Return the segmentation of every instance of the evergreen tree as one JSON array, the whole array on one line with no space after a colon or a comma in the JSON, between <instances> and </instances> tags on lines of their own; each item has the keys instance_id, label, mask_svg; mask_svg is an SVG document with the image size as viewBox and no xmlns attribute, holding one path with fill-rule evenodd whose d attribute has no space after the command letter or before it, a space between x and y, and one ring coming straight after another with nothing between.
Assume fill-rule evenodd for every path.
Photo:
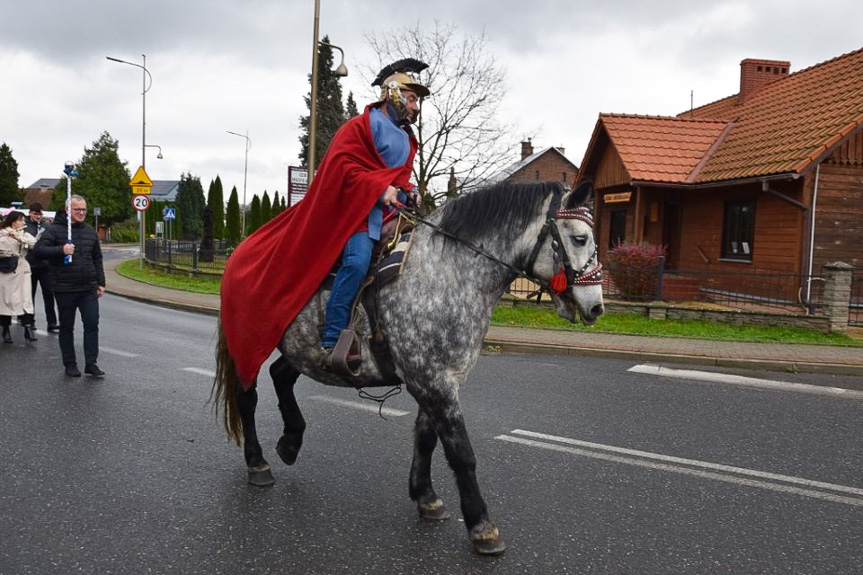
<instances>
[{"instance_id":1,"label":"evergreen tree","mask_svg":"<svg viewBox=\"0 0 863 575\"><path fill-rule=\"evenodd\" d=\"M225 239L225 210L222 183L218 174L216 179L211 182L208 192L207 201L207 207L211 209L213 220L213 236L217 239Z\"/></svg>"},{"instance_id":2,"label":"evergreen tree","mask_svg":"<svg viewBox=\"0 0 863 575\"><path fill-rule=\"evenodd\" d=\"M239 201L236 186L234 186L228 200L226 215L226 236L230 243L234 246L238 245L241 239L241 221Z\"/></svg>"},{"instance_id":3,"label":"evergreen tree","mask_svg":"<svg viewBox=\"0 0 863 575\"><path fill-rule=\"evenodd\" d=\"M316 138L316 164L319 164L335 133L346 120L345 111L342 101L342 93L339 76L336 76L333 70L333 52L331 47L325 43L330 42L326 35L318 48L318 74ZM300 120L301 134L300 138L301 148L299 159L304 167L308 167L309 127L309 116L303 116ZM307 109L311 110L311 92L304 97ZM309 83L311 87L312 75L309 73Z\"/></svg>"},{"instance_id":4,"label":"evergreen tree","mask_svg":"<svg viewBox=\"0 0 863 575\"><path fill-rule=\"evenodd\" d=\"M255 194L252 199L247 217L247 235L250 235L262 226L261 199Z\"/></svg>"},{"instance_id":5,"label":"evergreen tree","mask_svg":"<svg viewBox=\"0 0 863 575\"><path fill-rule=\"evenodd\" d=\"M93 217L93 208L100 208L99 221L109 225L129 219L133 214L131 203L131 190L129 183L131 176L125 162L121 161L118 154L118 143L106 130L93 144L92 148L85 148L84 155L77 165L78 177L72 181L72 193L81 195L86 199L89 210L88 217ZM66 180L62 179L58 188L62 188L62 193L54 196L63 207L66 196Z\"/></svg>"},{"instance_id":6,"label":"evergreen tree","mask_svg":"<svg viewBox=\"0 0 863 575\"><path fill-rule=\"evenodd\" d=\"M281 210L279 211L284 211L287 209L286 202L286 198L284 197L282 197L281 202Z\"/></svg>"},{"instance_id":7,"label":"evergreen tree","mask_svg":"<svg viewBox=\"0 0 863 575\"><path fill-rule=\"evenodd\" d=\"M346 110L347 120L359 114L358 108L353 96L353 92L349 92L346 102Z\"/></svg>"},{"instance_id":8,"label":"evergreen tree","mask_svg":"<svg viewBox=\"0 0 863 575\"><path fill-rule=\"evenodd\" d=\"M261 205L261 223L262 225L268 222L272 217L272 207L270 197L265 189L262 200Z\"/></svg>"},{"instance_id":9,"label":"evergreen tree","mask_svg":"<svg viewBox=\"0 0 863 575\"><path fill-rule=\"evenodd\" d=\"M18 164L12 155L12 151L5 142L0 147L0 206L10 206L11 202L23 200L23 195L19 187L19 179Z\"/></svg>"},{"instance_id":10,"label":"evergreen tree","mask_svg":"<svg viewBox=\"0 0 863 575\"><path fill-rule=\"evenodd\" d=\"M182 174L176 199L178 213L181 224L180 228L183 239L198 239L202 236L203 228L203 212L205 205L205 199L203 189L199 178L190 174Z\"/></svg>"},{"instance_id":11,"label":"evergreen tree","mask_svg":"<svg viewBox=\"0 0 863 575\"><path fill-rule=\"evenodd\" d=\"M272 204L272 216L274 217L281 213L282 209L278 190L274 191L274 196Z\"/></svg>"}]
</instances>

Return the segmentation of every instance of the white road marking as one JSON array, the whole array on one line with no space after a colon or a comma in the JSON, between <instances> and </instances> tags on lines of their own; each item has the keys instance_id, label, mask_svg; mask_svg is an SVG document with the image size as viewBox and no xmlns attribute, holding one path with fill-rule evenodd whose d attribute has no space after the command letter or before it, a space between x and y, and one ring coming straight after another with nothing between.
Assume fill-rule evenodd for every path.
<instances>
[{"instance_id":1,"label":"white road marking","mask_svg":"<svg viewBox=\"0 0 863 575\"><path fill-rule=\"evenodd\" d=\"M656 365L642 364L629 368L630 372L676 378L692 379L704 381L744 386L821 395L854 399L863 399L863 392L841 388L812 385L778 381L719 373L691 370L672 369Z\"/></svg>"},{"instance_id":2,"label":"white road marking","mask_svg":"<svg viewBox=\"0 0 863 575\"><path fill-rule=\"evenodd\" d=\"M787 483L863 496L863 489L794 477L675 457L543 434L518 429L511 432L515 434L539 438L566 444L562 445L507 435L501 435L494 438L503 441L565 453L652 469L665 471L753 487L788 493L840 503L863 507L863 498L850 497L783 484ZM599 450L625 454L643 458L639 459L573 447L567 445L577 445ZM694 467L699 467L723 472L705 471ZM660 460L664 463L649 461L644 459ZM750 479L741 475L760 478ZM780 483L770 482L765 479L773 480Z\"/></svg>"},{"instance_id":3,"label":"white road marking","mask_svg":"<svg viewBox=\"0 0 863 575\"><path fill-rule=\"evenodd\" d=\"M203 375L211 378L215 378L216 374L212 371L199 368L187 367L182 370L192 373Z\"/></svg>"},{"instance_id":4,"label":"white road marking","mask_svg":"<svg viewBox=\"0 0 863 575\"><path fill-rule=\"evenodd\" d=\"M113 355L129 358L139 357L140 354L133 353L115 349L108 347L100 346L98 351Z\"/></svg>"},{"instance_id":5,"label":"white road marking","mask_svg":"<svg viewBox=\"0 0 863 575\"><path fill-rule=\"evenodd\" d=\"M383 407L379 408L376 404L355 402L322 395L313 395L310 399L329 403L349 408L370 412L377 414L380 413L385 416L398 417L409 415L411 412Z\"/></svg>"}]
</instances>

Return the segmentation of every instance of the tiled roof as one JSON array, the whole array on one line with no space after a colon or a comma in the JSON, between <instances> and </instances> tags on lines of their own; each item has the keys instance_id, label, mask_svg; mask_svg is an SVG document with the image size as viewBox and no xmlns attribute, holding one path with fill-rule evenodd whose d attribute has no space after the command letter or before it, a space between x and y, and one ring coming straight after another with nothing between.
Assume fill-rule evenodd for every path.
<instances>
[{"instance_id":1,"label":"tiled roof","mask_svg":"<svg viewBox=\"0 0 863 575\"><path fill-rule=\"evenodd\" d=\"M858 129L863 129L863 48L789 75L764 86L740 106L736 94L673 118L601 114L600 119L633 180L679 183L702 183L801 172L818 160L843 138Z\"/></svg>"},{"instance_id":2,"label":"tiled roof","mask_svg":"<svg viewBox=\"0 0 863 575\"><path fill-rule=\"evenodd\" d=\"M601 114L600 119L609 137L633 180L684 183L716 141L727 125L725 121L647 116L608 114Z\"/></svg>"}]
</instances>

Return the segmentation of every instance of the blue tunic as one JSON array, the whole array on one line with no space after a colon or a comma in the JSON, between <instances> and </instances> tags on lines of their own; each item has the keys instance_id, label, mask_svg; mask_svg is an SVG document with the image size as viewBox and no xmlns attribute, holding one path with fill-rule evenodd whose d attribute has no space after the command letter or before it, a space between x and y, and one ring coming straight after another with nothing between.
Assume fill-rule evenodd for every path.
<instances>
[{"instance_id":1,"label":"blue tunic","mask_svg":"<svg viewBox=\"0 0 863 575\"><path fill-rule=\"evenodd\" d=\"M387 166L392 167L404 164L408 159L410 152L410 142L408 133L400 127L386 114L378 108L370 110L370 123L376 149ZM368 216L368 232L370 239L379 240L381 231L383 215L383 204L379 201Z\"/></svg>"}]
</instances>

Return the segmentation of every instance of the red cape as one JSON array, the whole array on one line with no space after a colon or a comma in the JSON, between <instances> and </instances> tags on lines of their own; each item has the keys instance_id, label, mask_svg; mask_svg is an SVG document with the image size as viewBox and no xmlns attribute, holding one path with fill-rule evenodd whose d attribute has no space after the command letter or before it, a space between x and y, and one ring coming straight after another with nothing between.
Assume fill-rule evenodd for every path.
<instances>
[{"instance_id":1,"label":"red cape","mask_svg":"<svg viewBox=\"0 0 863 575\"><path fill-rule=\"evenodd\" d=\"M277 216L243 241L231 255L221 283L221 326L242 385L248 389L287 328L315 293L339 257L348 238L365 224L368 215L387 186L392 185L408 188L417 142L412 136L408 161L402 166L388 168L375 148L369 118L371 104L363 114L350 119L336 133L303 200Z\"/></svg>"}]
</instances>

